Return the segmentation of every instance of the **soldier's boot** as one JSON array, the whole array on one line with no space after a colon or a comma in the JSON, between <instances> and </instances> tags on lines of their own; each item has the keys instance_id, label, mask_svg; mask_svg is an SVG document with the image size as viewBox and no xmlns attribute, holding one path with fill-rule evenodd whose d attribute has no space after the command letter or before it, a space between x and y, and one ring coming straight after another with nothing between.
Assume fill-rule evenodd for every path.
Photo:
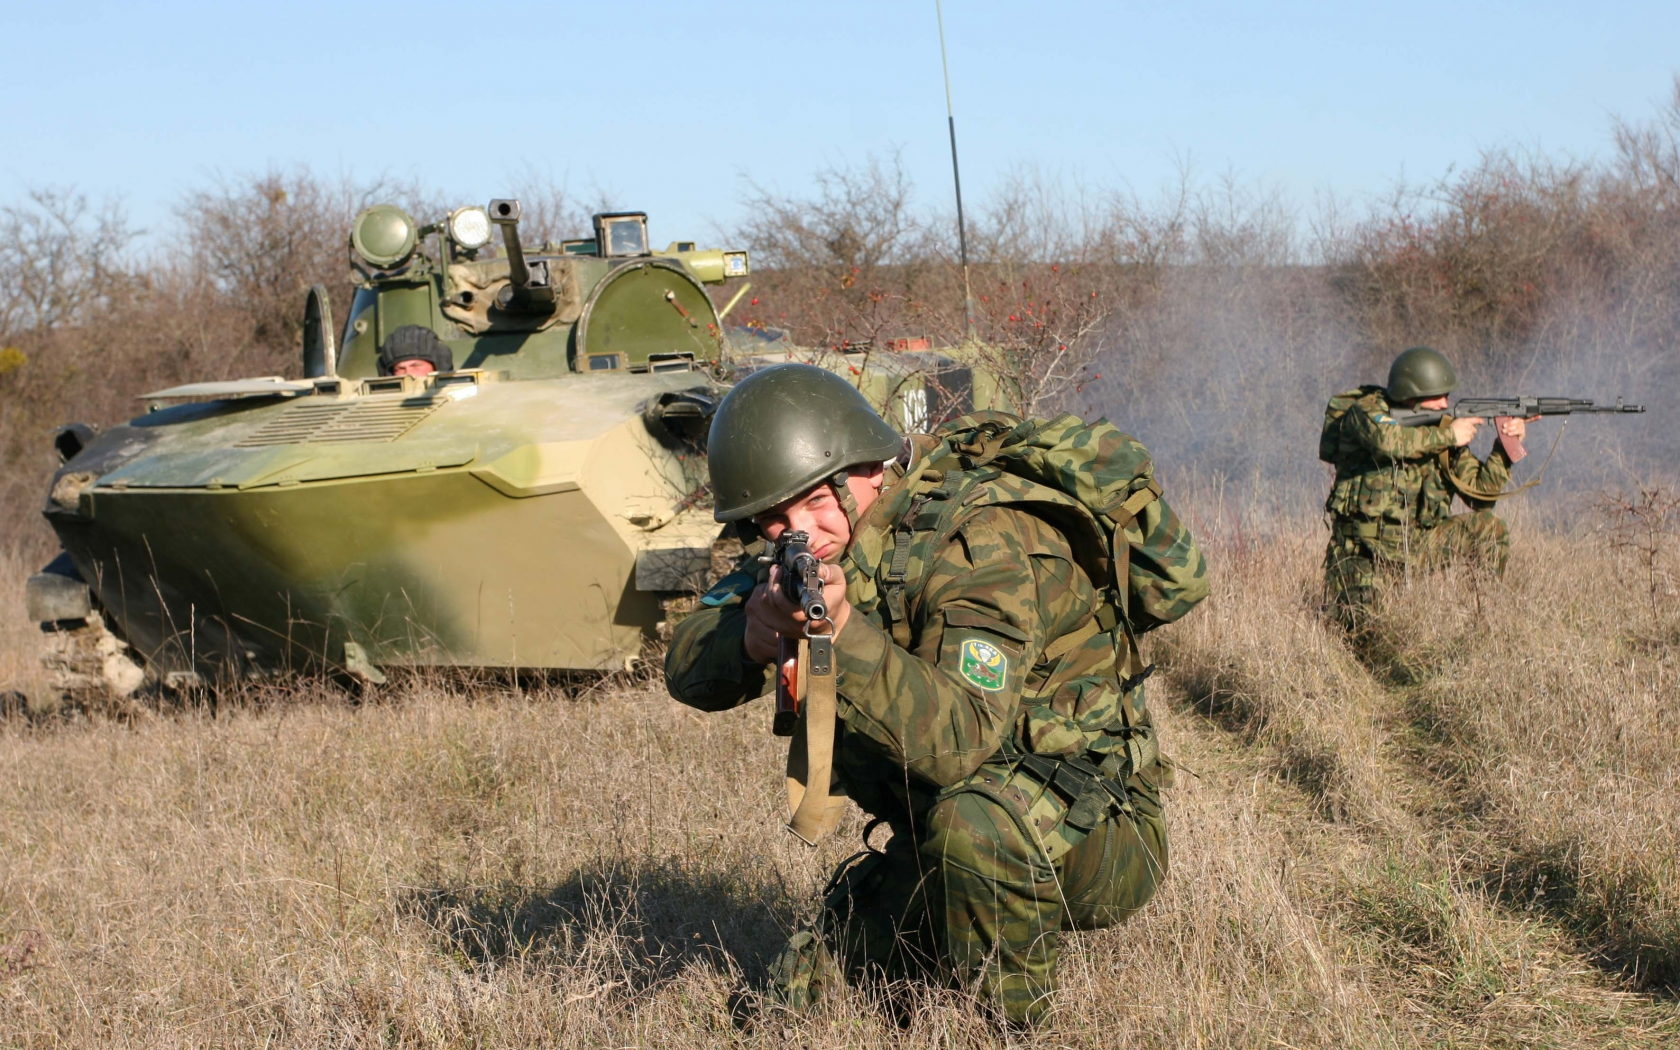
<instances>
[{"instance_id":1,"label":"soldier's boot","mask_svg":"<svg viewBox=\"0 0 1680 1050\"><path fill-rule=\"evenodd\" d=\"M796 933L769 969L770 986L763 997L766 1008L805 1013L850 982L866 975L890 981L924 977L936 970L925 892L929 882L909 831L896 831L884 850L851 858L836 870L825 893L822 912L815 926Z\"/></svg>"},{"instance_id":2,"label":"soldier's boot","mask_svg":"<svg viewBox=\"0 0 1680 1050\"><path fill-rule=\"evenodd\" d=\"M840 967L817 931L808 929L796 932L769 968L769 986L765 992L764 1003L767 1010L782 1010L802 1014L807 1012L827 994L842 984L844 979Z\"/></svg>"}]
</instances>

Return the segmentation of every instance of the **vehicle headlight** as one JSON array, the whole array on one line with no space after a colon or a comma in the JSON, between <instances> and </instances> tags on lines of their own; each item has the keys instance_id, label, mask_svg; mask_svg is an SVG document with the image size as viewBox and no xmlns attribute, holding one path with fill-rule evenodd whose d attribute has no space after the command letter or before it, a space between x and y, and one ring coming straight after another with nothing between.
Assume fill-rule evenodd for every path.
<instances>
[{"instance_id":1,"label":"vehicle headlight","mask_svg":"<svg viewBox=\"0 0 1680 1050\"><path fill-rule=\"evenodd\" d=\"M462 249L475 250L487 244L491 237L491 223L485 210L479 207L472 206L459 209L452 213L448 220L448 230L450 238Z\"/></svg>"}]
</instances>

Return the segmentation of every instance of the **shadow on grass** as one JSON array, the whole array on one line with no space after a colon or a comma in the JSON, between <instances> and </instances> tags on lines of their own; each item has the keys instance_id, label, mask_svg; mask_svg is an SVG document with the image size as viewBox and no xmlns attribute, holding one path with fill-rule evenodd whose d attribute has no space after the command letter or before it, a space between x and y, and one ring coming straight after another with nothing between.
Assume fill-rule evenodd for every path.
<instances>
[{"instance_id":1,"label":"shadow on grass","mask_svg":"<svg viewBox=\"0 0 1680 1050\"><path fill-rule=\"evenodd\" d=\"M1486 873L1481 880L1485 893L1513 911L1536 911L1546 915L1573 933L1589 959L1603 969L1627 980L1640 991L1680 1001L1680 924L1671 913L1653 913L1640 886L1584 877L1579 864L1562 849L1517 851L1504 858L1500 866Z\"/></svg>"},{"instance_id":2,"label":"shadow on grass","mask_svg":"<svg viewBox=\"0 0 1680 1050\"><path fill-rule=\"evenodd\" d=\"M1567 933L1590 962L1641 991L1680 1001L1680 917L1651 901L1662 899L1656 887L1646 887L1635 873L1584 872L1579 858L1563 845L1543 847L1506 838L1486 829L1480 832L1497 845L1498 854L1476 881L1487 898L1509 911L1542 917ZM1442 718L1444 712L1429 701L1427 694L1413 693L1406 698L1415 762L1454 788L1454 822L1469 830L1496 815L1495 800L1470 786L1476 782L1474 735L1466 729Z\"/></svg>"},{"instance_id":3,"label":"shadow on grass","mask_svg":"<svg viewBox=\"0 0 1680 1050\"><path fill-rule=\"evenodd\" d=\"M514 963L557 970L634 994L662 985L692 966L700 965L744 987L762 986L766 966L783 945L793 920L780 887L748 873L719 870L694 871L679 863L655 858L604 858L553 886L439 887L411 891L398 903L401 914L425 922L451 951L474 967L491 968Z\"/></svg>"}]
</instances>

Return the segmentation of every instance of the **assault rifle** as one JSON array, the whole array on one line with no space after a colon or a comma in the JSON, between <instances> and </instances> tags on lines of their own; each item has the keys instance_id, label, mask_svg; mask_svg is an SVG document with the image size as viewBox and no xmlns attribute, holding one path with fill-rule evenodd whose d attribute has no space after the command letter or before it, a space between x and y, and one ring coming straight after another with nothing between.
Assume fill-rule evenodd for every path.
<instances>
[{"instance_id":1,"label":"assault rifle","mask_svg":"<svg viewBox=\"0 0 1680 1050\"><path fill-rule=\"evenodd\" d=\"M1501 418L1525 418L1591 413L1600 414L1644 413L1645 407L1638 405L1628 405L1618 396L1615 406L1600 406L1590 399L1580 399L1519 395L1515 397L1461 398L1449 411L1427 411L1404 410L1390 413L1392 417L1400 426L1438 426L1447 415L1453 418L1479 417L1497 420ZM1498 439L1513 464L1527 454L1521 443L1497 432Z\"/></svg>"}]
</instances>

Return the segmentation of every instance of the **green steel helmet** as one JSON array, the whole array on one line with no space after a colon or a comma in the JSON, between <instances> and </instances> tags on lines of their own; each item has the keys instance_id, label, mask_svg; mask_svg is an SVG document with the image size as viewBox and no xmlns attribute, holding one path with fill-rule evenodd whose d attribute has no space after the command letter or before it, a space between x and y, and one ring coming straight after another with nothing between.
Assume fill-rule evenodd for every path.
<instances>
[{"instance_id":1,"label":"green steel helmet","mask_svg":"<svg viewBox=\"0 0 1680 1050\"><path fill-rule=\"evenodd\" d=\"M1455 370L1449 360L1437 350L1426 346L1419 346L1405 350L1396 358L1391 366L1386 386L1388 399L1392 402L1401 402L1418 398L1430 398L1450 393L1457 387L1458 380Z\"/></svg>"},{"instance_id":2,"label":"green steel helmet","mask_svg":"<svg viewBox=\"0 0 1680 1050\"><path fill-rule=\"evenodd\" d=\"M836 374L811 365L791 363L768 367L743 378L723 399L714 415L708 438L709 469L715 498L715 519L721 522L741 521L804 492L846 467L890 461L901 451L902 439L853 385Z\"/></svg>"}]
</instances>

